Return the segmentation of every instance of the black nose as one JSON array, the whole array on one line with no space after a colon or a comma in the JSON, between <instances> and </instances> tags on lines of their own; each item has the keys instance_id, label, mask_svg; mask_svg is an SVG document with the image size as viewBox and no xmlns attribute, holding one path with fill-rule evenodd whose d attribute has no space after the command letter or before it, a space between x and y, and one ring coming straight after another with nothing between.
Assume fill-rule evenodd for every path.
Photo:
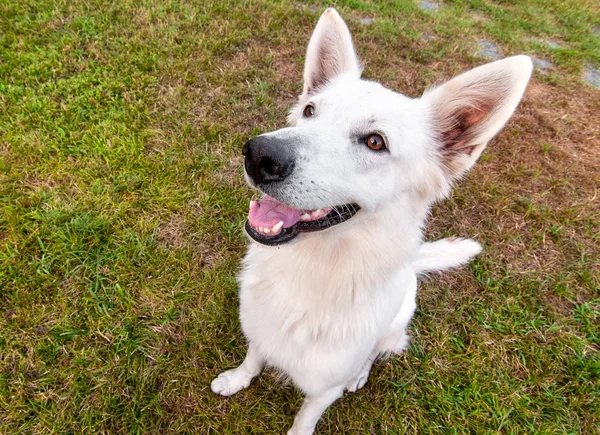
<instances>
[{"instance_id":1,"label":"black nose","mask_svg":"<svg viewBox=\"0 0 600 435\"><path fill-rule=\"evenodd\" d=\"M267 136L259 136L246 142L241 152L245 157L245 168L247 173L257 185L266 184L282 181L290 175L294 168L295 157L292 149L287 141Z\"/></svg>"}]
</instances>

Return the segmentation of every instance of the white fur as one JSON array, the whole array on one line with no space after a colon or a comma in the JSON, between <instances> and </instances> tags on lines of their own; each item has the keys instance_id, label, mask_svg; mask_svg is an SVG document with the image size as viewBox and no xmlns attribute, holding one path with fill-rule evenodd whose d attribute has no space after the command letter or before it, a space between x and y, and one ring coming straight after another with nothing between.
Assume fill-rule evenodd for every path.
<instances>
[{"instance_id":1,"label":"white fur","mask_svg":"<svg viewBox=\"0 0 600 435\"><path fill-rule=\"evenodd\" d=\"M450 268L457 267L468 262L472 258L481 252L482 249L480 244L470 239L454 238L448 238L432 242L425 242L420 246L417 257L412 263L412 267L415 273L420 274L429 272L442 271Z\"/></svg>"},{"instance_id":2,"label":"white fur","mask_svg":"<svg viewBox=\"0 0 600 435\"><path fill-rule=\"evenodd\" d=\"M350 220L324 231L303 234L288 244L271 248L251 241L240 275L240 319L250 350L239 368L222 373L211 384L212 391L227 396L247 387L266 363L288 375L307 397L288 434L312 434L322 412L346 390L355 391L365 385L371 366L378 356L404 350L408 344L407 328L416 307L417 274L463 265L481 250L479 243L466 239L448 239L423 244L422 231L431 203L448 194L452 181L472 165L489 139L499 131L516 107L531 73L531 60L521 56L479 67L425 94L422 99L410 99L372 82L360 80L360 70L348 28L334 9L327 9L318 22L307 52L304 91L288 119L292 126L268 134L296 142L299 157L292 175L267 193L297 208L310 209L356 202L362 209ZM357 138L374 131L386 137L388 151L373 152ZM301 115L307 102L315 106L315 115L307 119ZM490 114L477 122L480 113Z\"/></svg>"}]
</instances>

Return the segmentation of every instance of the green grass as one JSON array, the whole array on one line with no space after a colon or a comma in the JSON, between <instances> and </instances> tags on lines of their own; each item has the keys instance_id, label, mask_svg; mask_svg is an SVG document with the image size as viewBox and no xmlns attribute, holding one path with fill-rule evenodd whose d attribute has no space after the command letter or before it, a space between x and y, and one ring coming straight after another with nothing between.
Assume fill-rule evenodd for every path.
<instances>
[{"instance_id":1,"label":"green grass","mask_svg":"<svg viewBox=\"0 0 600 435\"><path fill-rule=\"evenodd\" d=\"M218 372L242 361L245 347L238 322L235 275L245 246L242 225L251 193L242 179L241 144L252 135L284 125L287 110L301 90L301 65L308 38L324 4L313 2L309 6L272 1L214 2L5 1L0 4L0 433L281 433L290 425L302 396L269 370L247 390L230 399L213 396L207 385ZM599 8L595 1L446 1L436 13L423 12L411 1L349 2L335 4L352 29L368 77L416 97L425 87L481 62L474 54L477 38L495 41L506 55L524 52L553 61L557 67L548 75L536 74L520 110L449 200L435 207L428 231L431 238L455 234L479 239L487 249L470 267L422 282L409 352L376 365L366 389L338 401L324 416L318 433L492 433L589 434L600 432L600 203L596 196L598 186L600 93L580 81L583 64L600 64ZM559 41L561 48L551 49L539 41ZM357 22L361 16L375 19L369 27ZM421 33L434 34L434 41L423 42Z\"/></svg>"}]
</instances>

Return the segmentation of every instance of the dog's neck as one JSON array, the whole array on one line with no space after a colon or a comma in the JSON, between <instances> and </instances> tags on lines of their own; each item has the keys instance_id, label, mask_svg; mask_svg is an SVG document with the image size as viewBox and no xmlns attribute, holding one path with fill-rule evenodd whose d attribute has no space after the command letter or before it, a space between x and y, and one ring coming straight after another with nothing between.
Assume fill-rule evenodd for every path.
<instances>
[{"instance_id":1,"label":"dog's neck","mask_svg":"<svg viewBox=\"0 0 600 435\"><path fill-rule=\"evenodd\" d=\"M365 287L376 287L381 277L390 276L394 271L410 265L422 241L422 231L430 204L424 200L418 201L406 194L406 198L402 197L373 211L361 211L349 221L325 231L303 234L294 242L278 247L269 247L252 242L247 256L252 258L251 263L267 274L274 272L276 268L293 271L295 275L314 277L318 280L342 283L361 281Z\"/></svg>"},{"instance_id":2,"label":"dog's neck","mask_svg":"<svg viewBox=\"0 0 600 435\"><path fill-rule=\"evenodd\" d=\"M350 255L357 250L366 251L372 256L392 268L400 267L404 264L411 261L422 240L422 230L430 207L426 201L417 201L408 195L403 195L394 201L381 206L373 212L367 212L362 216L357 216L355 222L346 230L340 227L338 233L332 232L331 236L340 244L344 244L346 255Z\"/></svg>"}]
</instances>

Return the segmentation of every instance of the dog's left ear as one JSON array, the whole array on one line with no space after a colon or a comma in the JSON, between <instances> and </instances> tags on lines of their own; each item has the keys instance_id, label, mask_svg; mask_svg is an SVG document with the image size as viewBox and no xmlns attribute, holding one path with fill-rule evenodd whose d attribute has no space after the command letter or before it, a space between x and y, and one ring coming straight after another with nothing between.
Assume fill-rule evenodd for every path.
<instances>
[{"instance_id":1,"label":"dog's left ear","mask_svg":"<svg viewBox=\"0 0 600 435\"><path fill-rule=\"evenodd\" d=\"M345 22L334 8L329 8L321 15L309 43L306 56L304 72L304 84L303 97L315 93L318 88L337 76L344 73L350 73L360 77L361 69L354 48L350 32Z\"/></svg>"},{"instance_id":2,"label":"dog's left ear","mask_svg":"<svg viewBox=\"0 0 600 435\"><path fill-rule=\"evenodd\" d=\"M438 151L442 157L444 169L450 179L458 178L474 164L486 145L503 127L515 110L522 97L532 72L532 63L529 57L520 55L484 65L467 72L434 89L426 91L423 98L428 104L434 129L436 131Z\"/></svg>"}]
</instances>

